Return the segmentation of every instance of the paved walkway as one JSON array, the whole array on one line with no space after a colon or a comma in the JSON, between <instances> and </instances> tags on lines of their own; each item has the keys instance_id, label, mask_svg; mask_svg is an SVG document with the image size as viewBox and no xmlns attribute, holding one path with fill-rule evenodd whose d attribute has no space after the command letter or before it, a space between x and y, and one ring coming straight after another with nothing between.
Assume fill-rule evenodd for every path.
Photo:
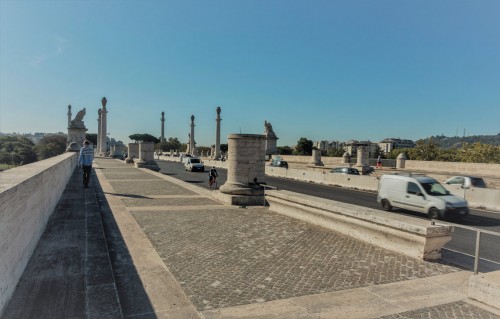
<instances>
[{"instance_id":1,"label":"paved walkway","mask_svg":"<svg viewBox=\"0 0 500 319\"><path fill-rule=\"evenodd\" d=\"M79 170L75 172L3 317L8 318L297 318L500 318L500 311L467 300L468 279L471 273L446 264L419 261L378 248L328 230L273 213L264 207L241 208L224 205L212 199L210 191L155 172L135 168L131 165L113 159L97 159L94 166L93 185L87 190L82 189Z\"/></svg>"}]
</instances>

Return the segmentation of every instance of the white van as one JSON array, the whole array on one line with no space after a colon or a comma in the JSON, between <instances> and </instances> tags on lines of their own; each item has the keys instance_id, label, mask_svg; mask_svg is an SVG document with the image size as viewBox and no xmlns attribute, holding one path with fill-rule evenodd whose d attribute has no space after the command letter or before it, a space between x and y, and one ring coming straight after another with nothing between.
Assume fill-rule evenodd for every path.
<instances>
[{"instance_id":1,"label":"white van","mask_svg":"<svg viewBox=\"0 0 500 319\"><path fill-rule=\"evenodd\" d=\"M383 209L389 211L394 207L396 207L427 214L430 218L434 219L446 217L461 217L469 214L467 202L465 199L450 194L437 180L426 176L382 175L379 182L377 202L381 204Z\"/></svg>"}]
</instances>

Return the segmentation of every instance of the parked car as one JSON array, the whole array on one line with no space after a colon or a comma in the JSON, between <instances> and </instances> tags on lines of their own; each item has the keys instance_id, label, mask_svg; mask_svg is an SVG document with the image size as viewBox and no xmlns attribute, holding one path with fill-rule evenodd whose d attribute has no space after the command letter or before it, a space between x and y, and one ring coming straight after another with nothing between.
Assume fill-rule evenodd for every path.
<instances>
[{"instance_id":1,"label":"parked car","mask_svg":"<svg viewBox=\"0 0 500 319\"><path fill-rule=\"evenodd\" d=\"M435 179L425 176L382 175L380 179L377 200L381 205L384 210L390 211L393 207L397 207L427 214L430 218L435 219L446 217L463 217L469 214L468 204L466 200L460 197L451 194Z\"/></svg>"},{"instance_id":2,"label":"parked car","mask_svg":"<svg viewBox=\"0 0 500 319\"><path fill-rule=\"evenodd\" d=\"M203 163L199 158L195 157L189 157L186 159L185 166L184 164L186 172L187 171L192 171L190 172L197 171L204 172L204 170L205 168Z\"/></svg>"},{"instance_id":3,"label":"parked car","mask_svg":"<svg viewBox=\"0 0 500 319\"><path fill-rule=\"evenodd\" d=\"M464 188L476 187L481 188L486 188L486 184L483 179L479 177L467 176L455 176L445 181L444 183L450 185L460 185Z\"/></svg>"},{"instance_id":4,"label":"parked car","mask_svg":"<svg viewBox=\"0 0 500 319\"><path fill-rule=\"evenodd\" d=\"M338 168L334 168L329 172L334 173L338 173L350 175L360 175L359 171L355 168L349 167L336 167Z\"/></svg>"},{"instance_id":5,"label":"parked car","mask_svg":"<svg viewBox=\"0 0 500 319\"><path fill-rule=\"evenodd\" d=\"M288 163L285 161L282 160L278 161L274 161L270 163L270 166L277 167L283 167L287 169L288 169Z\"/></svg>"}]
</instances>

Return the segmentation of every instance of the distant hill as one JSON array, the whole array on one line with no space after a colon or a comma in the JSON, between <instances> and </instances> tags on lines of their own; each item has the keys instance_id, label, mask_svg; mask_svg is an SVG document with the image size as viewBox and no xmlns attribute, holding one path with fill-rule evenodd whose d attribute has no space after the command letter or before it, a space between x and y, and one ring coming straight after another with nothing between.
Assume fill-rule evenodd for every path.
<instances>
[{"instance_id":1,"label":"distant hill","mask_svg":"<svg viewBox=\"0 0 500 319\"><path fill-rule=\"evenodd\" d=\"M498 146L500 146L500 133L496 135L481 135L461 137L447 137L443 135L439 136L431 136L430 139L437 142L441 148L445 149L452 148L457 148L461 147L463 143L469 143L471 144L479 142L484 144L488 144ZM428 138L424 139L428 141Z\"/></svg>"}]
</instances>

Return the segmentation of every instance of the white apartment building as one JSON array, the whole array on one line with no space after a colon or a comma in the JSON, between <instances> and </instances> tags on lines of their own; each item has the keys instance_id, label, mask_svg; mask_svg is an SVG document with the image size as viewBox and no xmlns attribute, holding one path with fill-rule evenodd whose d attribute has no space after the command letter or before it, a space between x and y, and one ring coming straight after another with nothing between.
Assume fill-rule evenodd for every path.
<instances>
[{"instance_id":1,"label":"white apartment building","mask_svg":"<svg viewBox=\"0 0 500 319\"><path fill-rule=\"evenodd\" d=\"M411 148L415 147L415 143L411 140L395 138L387 138L378 143L379 146L381 151L385 154L389 153L394 149L407 148Z\"/></svg>"}]
</instances>

